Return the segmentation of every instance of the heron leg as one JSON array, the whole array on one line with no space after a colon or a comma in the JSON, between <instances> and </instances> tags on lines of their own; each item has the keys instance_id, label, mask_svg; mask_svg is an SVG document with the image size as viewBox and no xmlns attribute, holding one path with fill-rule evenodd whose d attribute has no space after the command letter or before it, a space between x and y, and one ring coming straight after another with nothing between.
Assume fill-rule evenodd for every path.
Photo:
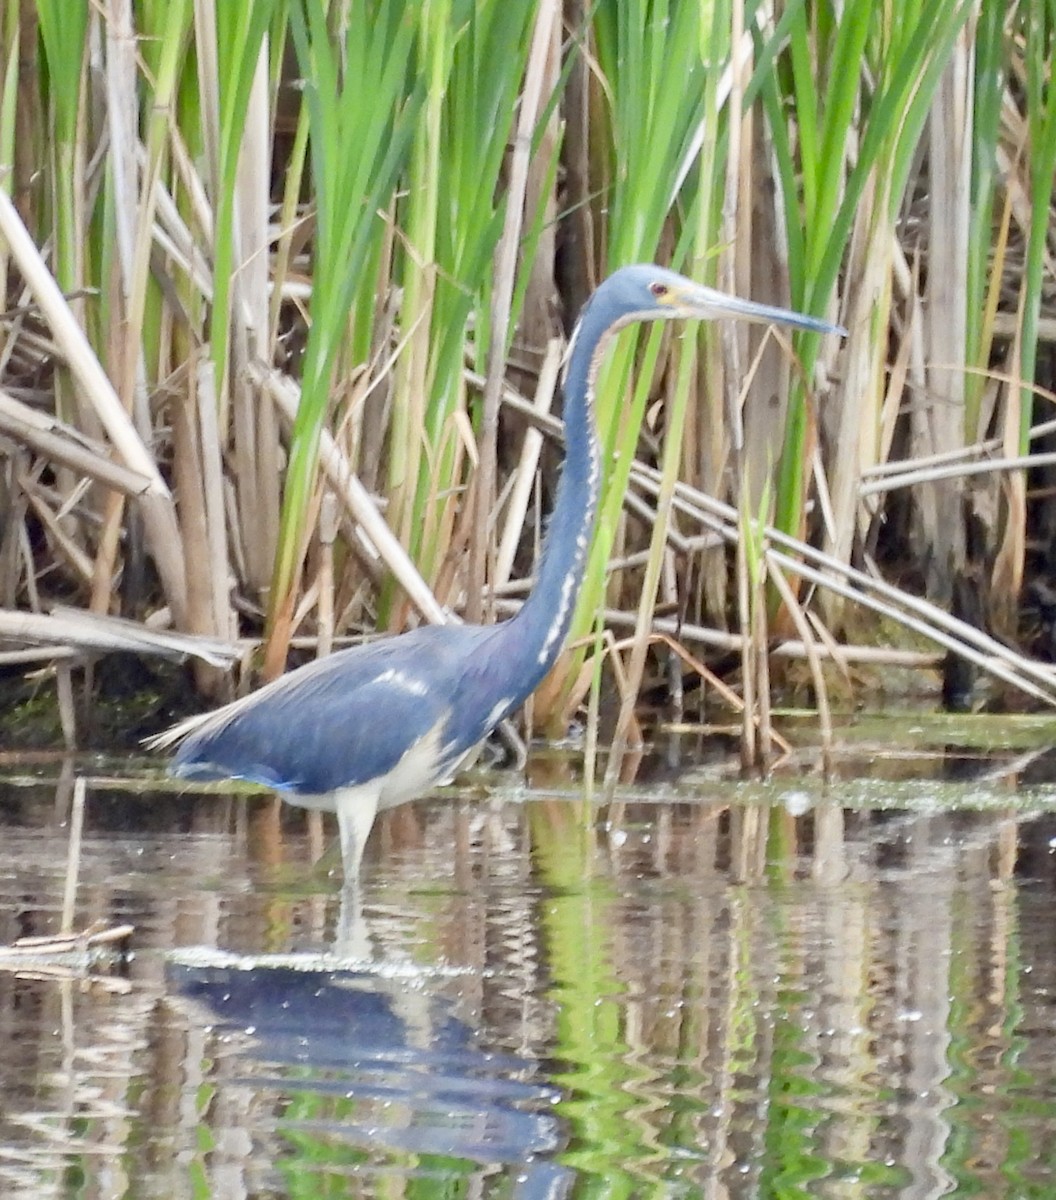
<instances>
[{"instance_id":1,"label":"heron leg","mask_svg":"<svg viewBox=\"0 0 1056 1200\"><path fill-rule=\"evenodd\" d=\"M378 807L378 793L372 789L360 788L340 789L334 796L345 878L346 882L358 877L365 844L373 825Z\"/></svg>"},{"instance_id":2,"label":"heron leg","mask_svg":"<svg viewBox=\"0 0 1056 1200\"><path fill-rule=\"evenodd\" d=\"M340 900L340 910L335 939L335 952L339 957L357 960L370 959L370 946L368 932L362 912L362 899L359 875L361 861L366 841L374 822L378 805L377 791L360 788L340 790L335 796L335 810L338 821L344 876Z\"/></svg>"}]
</instances>

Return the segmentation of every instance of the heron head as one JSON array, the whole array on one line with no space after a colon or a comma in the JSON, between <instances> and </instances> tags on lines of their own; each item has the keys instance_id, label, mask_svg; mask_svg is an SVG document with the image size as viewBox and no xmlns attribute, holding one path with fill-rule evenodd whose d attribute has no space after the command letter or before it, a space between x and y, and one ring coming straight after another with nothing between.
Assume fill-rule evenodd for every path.
<instances>
[{"instance_id":1,"label":"heron head","mask_svg":"<svg viewBox=\"0 0 1056 1200\"><path fill-rule=\"evenodd\" d=\"M699 284L671 270L650 264L638 264L619 269L608 278L597 293L597 300L603 304L614 325L618 327L636 321L675 319L715 320L729 318L764 324L776 324L828 333L844 334L845 330L822 320L784 309L740 299Z\"/></svg>"}]
</instances>

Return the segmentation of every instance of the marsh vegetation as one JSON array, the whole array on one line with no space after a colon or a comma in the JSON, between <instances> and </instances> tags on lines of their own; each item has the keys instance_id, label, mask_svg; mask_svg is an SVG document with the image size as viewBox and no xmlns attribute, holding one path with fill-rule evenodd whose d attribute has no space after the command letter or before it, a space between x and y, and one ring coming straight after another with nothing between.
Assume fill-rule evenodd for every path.
<instances>
[{"instance_id":1,"label":"marsh vegetation","mask_svg":"<svg viewBox=\"0 0 1056 1200\"><path fill-rule=\"evenodd\" d=\"M818 707L825 737L831 687L847 695L869 663L933 670L950 647L1033 696L1055 694L1047 658L1050 599L1053 290L1050 218L1056 149L1056 93L1049 83L1056 19L1042 0L875 5L623 3L483 0L12 1L0 10L0 278L6 298L0 362L0 636L20 643L17 664L97 651L111 639L191 634L209 642L195 685L210 700L231 686L223 661L240 653L265 677L336 643L453 612L478 620L514 612L531 577L560 454L559 361L577 311L598 278L627 261L660 260L723 289L842 322L847 341L715 327L623 333L598 383L605 472L602 513L569 652L534 700L534 725L555 733L607 691L619 695L616 744L633 739L637 698L648 694L695 718L699 695L742 709L746 758L774 755L766 703L776 682ZM87 616L132 619L142 635Z\"/></svg>"}]
</instances>

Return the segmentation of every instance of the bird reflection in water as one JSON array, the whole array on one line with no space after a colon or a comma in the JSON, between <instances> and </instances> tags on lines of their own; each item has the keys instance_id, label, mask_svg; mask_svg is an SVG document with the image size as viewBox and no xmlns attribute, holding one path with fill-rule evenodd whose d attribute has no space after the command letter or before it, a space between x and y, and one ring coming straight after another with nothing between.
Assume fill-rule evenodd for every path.
<instances>
[{"instance_id":1,"label":"bird reflection in water","mask_svg":"<svg viewBox=\"0 0 1056 1200\"><path fill-rule=\"evenodd\" d=\"M208 1030L206 1083L215 1089L248 1089L256 1102L219 1105L227 1121L278 1112L265 1127L242 1130L255 1140L273 1131L285 1135L312 1170L346 1163L350 1145L366 1152L358 1167L380 1176L404 1177L410 1157L416 1171L463 1181L470 1176L507 1172L514 1187L510 1194L531 1200L566 1196L573 1174L553 1159L563 1144L563 1129L553 1109L559 1093L539 1080L541 1065L506 1053L491 1053L478 1048L476 1032L454 1014L452 1001L430 991L430 977L424 973L387 979L377 973L305 970L273 967L259 970L176 962L168 966L169 983L179 995L177 1004L189 1021Z\"/></svg>"}]
</instances>

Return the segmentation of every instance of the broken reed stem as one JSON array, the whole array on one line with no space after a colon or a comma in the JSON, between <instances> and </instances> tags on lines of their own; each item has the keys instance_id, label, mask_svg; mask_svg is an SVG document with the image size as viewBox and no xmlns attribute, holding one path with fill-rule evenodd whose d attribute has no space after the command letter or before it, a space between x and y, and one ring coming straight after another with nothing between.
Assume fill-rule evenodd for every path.
<instances>
[{"instance_id":1,"label":"broken reed stem","mask_svg":"<svg viewBox=\"0 0 1056 1200\"><path fill-rule=\"evenodd\" d=\"M788 553L777 552L786 567L813 583L891 618L897 623L969 658L984 670L1049 703L1056 703L1056 672L1048 665L1025 658L975 627L943 611L931 603L846 564L768 525L763 532L772 546L783 547ZM675 505L709 529L716 531L728 542L737 542L737 512L730 506L682 483L676 491ZM637 463L630 474L634 483L654 495L659 484L656 470Z\"/></svg>"},{"instance_id":2,"label":"broken reed stem","mask_svg":"<svg viewBox=\"0 0 1056 1200\"><path fill-rule=\"evenodd\" d=\"M67 661L60 661L55 665L57 700L64 744L67 750L72 751L76 749L76 710L72 679L71 664Z\"/></svg>"},{"instance_id":3,"label":"broken reed stem","mask_svg":"<svg viewBox=\"0 0 1056 1200\"><path fill-rule=\"evenodd\" d=\"M0 390L0 432L23 444L53 463L68 467L79 475L84 475L109 488L130 495L137 495L147 490L151 482L148 477L110 460L107 447L57 418L23 403L5 391Z\"/></svg>"},{"instance_id":4,"label":"broken reed stem","mask_svg":"<svg viewBox=\"0 0 1056 1200\"><path fill-rule=\"evenodd\" d=\"M1000 438L990 438L967 446L933 454L884 462L862 469L862 481L873 480L892 475L897 476L914 471L923 471L934 466L973 462L1001 450L1003 443ZM1034 441L1041 437L1056 432L1056 419L1036 424L1029 430L1029 440ZM1033 392L1052 403L1056 403L1056 395L1036 387ZM1004 378L999 372L992 376L999 381Z\"/></svg>"},{"instance_id":5,"label":"broken reed stem","mask_svg":"<svg viewBox=\"0 0 1056 1200\"><path fill-rule=\"evenodd\" d=\"M60 929L62 935L72 934L79 874L84 817L86 790L85 780L81 775L75 778L71 808L67 863L65 879Z\"/></svg>"},{"instance_id":6,"label":"broken reed stem","mask_svg":"<svg viewBox=\"0 0 1056 1200\"><path fill-rule=\"evenodd\" d=\"M964 462L906 470L900 473L888 472L864 481L859 485L859 494L861 498L884 493L901 488L933 483L942 480L978 474L1026 470L1056 464L1056 452L1034 454Z\"/></svg>"}]
</instances>

